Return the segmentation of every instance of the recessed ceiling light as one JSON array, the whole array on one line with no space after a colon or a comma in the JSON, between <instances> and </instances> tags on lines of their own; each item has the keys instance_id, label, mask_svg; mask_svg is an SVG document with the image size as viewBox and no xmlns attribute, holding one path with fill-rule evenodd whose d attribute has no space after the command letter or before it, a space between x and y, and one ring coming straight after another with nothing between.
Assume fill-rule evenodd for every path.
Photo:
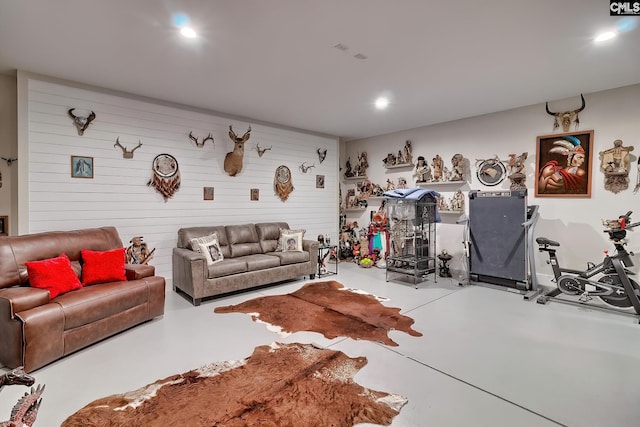
<instances>
[{"instance_id":1,"label":"recessed ceiling light","mask_svg":"<svg viewBox=\"0 0 640 427\"><path fill-rule=\"evenodd\" d=\"M185 37L188 38L196 38L197 36L197 32L196 34L195 30L190 27L184 27L180 29L180 33Z\"/></svg>"},{"instance_id":2,"label":"recessed ceiling light","mask_svg":"<svg viewBox=\"0 0 640 427\"><path fill-rule=\"evenodd\" d=\"M389 99L385 97L380 97L376 99L375 103L375 107L380 110L382 110L386 109L389 105Z\"/></svg>"},{"instance_id":3,"label":"recessed ceiling light","mask_svg":"<svg viewBox=\"0 0 640 427\"><path fill-rule=\"evenodd\" d=\"M604 41L609 40L617 36L617 33L613 31L608 31L598 34L594 39L595 42L600 42Z\"/></svg>"}]
</instances>

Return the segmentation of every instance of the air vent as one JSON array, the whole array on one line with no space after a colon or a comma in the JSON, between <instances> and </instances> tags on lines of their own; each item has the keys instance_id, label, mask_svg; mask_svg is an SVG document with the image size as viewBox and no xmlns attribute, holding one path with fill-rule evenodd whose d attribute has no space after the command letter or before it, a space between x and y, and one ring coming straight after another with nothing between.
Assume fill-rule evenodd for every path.
<instances>
[{"instance_id":1,"label":"air vent","mask_svg":"<svg viewBox=\"0 0 640 427\"><path fill-rule=\"evenodd\" d=\"M364 60L368 58L366 55L360 53L356 53L358 54L354 55L354 58L362 60Z\"/></svg>"},{"instance_id":2,"label":"air vent","mask_svg":"<svg viewBox=\"0 0 640 427\"><path fill-rule=\"evenodd\" d=\"M341 43L337 43L339 44L334 45L334 49L335 48L339 50L344 51L348 50L348 46L345 45Z\"/></svg>"}]
</instances>

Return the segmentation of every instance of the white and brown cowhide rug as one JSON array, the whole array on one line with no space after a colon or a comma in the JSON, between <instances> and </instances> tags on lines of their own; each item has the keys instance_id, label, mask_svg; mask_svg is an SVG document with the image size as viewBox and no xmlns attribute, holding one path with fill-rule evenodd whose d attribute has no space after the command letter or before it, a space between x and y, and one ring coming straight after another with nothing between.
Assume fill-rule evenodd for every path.
<instances>
[{"instance_id":1,"label":"white and brown cowhide rug","mask_svg":"<svg viewBox=\"0 0 640 427\"><path fill-rule=\"evenodd\" d=\"M329 339L344 336L356 339L379 342L392 346L398 345L388 337L388 331L397 330L405 332L413 336L423 336L420 332L413 330L411 326L414 322L410 317L399 314L400 308L385 307L375 296L344 288L342 284L334 281L308 283L291 294L260 297L235 305L218 307L213 311L217 313L227 313L238 312L250 314L254 321L258 320L278 327L285 332L311 331L321 333Z\"/></svg>"},{"instance_id":2,"label":"white and brown cowhide rug","mask_svg":"<svg viewBox=\"0 0 640 427\"><path fill-rule=\"evenodd\" d=\"M367 362L365 357L350 358L342 352L296 343L256 347L252 355L241 361L216 363L182 374L172 376L131 392L99 399L89 404L65 420L60 427L121 427L125 426L164 427L170 426L217 427L260 426L264 427L349 426L359 423L388 425L406 402L405 398L365 388L354 382L353 377Z\"/></svg>"}]
</instances>

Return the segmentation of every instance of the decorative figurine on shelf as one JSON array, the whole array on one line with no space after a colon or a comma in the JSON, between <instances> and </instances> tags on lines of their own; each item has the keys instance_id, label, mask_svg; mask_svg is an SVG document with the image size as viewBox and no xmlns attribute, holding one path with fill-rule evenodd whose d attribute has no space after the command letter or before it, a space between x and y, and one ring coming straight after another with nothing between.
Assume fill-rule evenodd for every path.
<instances>
[{"instance_id":1,"label":"decorative figurine on shelf","mask_svg":"<svg viewBox=\"0 0 640 427\"><path fill-rule=\"evenodd\" d=\"M629 153L634 150L634 146L624 147L622 140L618 139L614 141L614 147L606 150L599 153L601 157L601 169L605 175L605 189L617 193L628 188L629 181L628 176L630 168L630 157Z\"/></svg>"},{"instance_id":2,"label":"decorative figurine on shelf","mask_svg":"<svg viewBox=\"0 0 640 427\"><path fill-rule=\"evenodd\" d=\"M394 183L390 180L392 179L387 179L386 185L385 187L385 191L390 191L395 189L396 188Z\"/></svg>"},{"instance_id":3,"label":"decorative figurine on shelf","mask_svg":"<svg viewBox=\"0 0 640 427\"><path fill-rule=\"evenodd\" d=\"M437 199L437 209L441 211L448 211L449 209L449 207L444 197L442 196L438 196Z\"/></svg>"},{"instance_id":4,"label":"decorative figurine on shelf","mask_svg":"<svg viewBox=\"0 0 640 427\"><path fill-rule=\"evenodd\" d=\"M509 167L508 176L509 180L511 181L510 190L515 191L515 190L526 189L526 175L525 162L528 156L528 152L523 152L520 156L516 156L516 154L509 154L508 169Z\"/></svg>"},{"instance_id":5,"label":"decorative figurine on shelf","mask_svg":"<svg viewBox=\"0 0 640 427\"><path fill-rule=\"evenodd\" d=\"M352 169L351 161L349 156L346 161L345 167L345 171L344 175L347 179L348 178L354 177L354 173Z\"/></svg>"},{"instance_id":6,"label":"decorative figurine on shelf","mask_svg":"<svg viewBox=\"0 0 640 427\"><path fill-rule=\"evenodd\" d=\"M126 256L128 264L147 264L153 257L155 251L155 247L153 250L149 251L147 243L142 242L143 236L135 236L130 241L131 245L126 249Z\"/></svg>"},{"instance_id":7,"label":"decorative figurine on shelf","mask_svg":"<svg viewBox=\"0 0 640 427\"><path fill-rule=\"evenodd\" d=\"M461 190L457 190L454 194L453 199L452 197L451 203L450 210L455 211L463 211L464 209L464 195Z\"/></svg>"},{"instance_id":8,"label":"decorative figurine on shelf","mask_svg":"<svg viewBox=\"0 0 640 427\"><path fill-rule=\"evenodd\" d=\"M358 157L359 163L356 168L356 176L361 176L363 177L367 175L367 170L369 165L368 162L367 157L367 153L365 152L360 153L362 154L358 154Z\"/></svg>"},{"instance_id":9,"label":"decorative figurine on shelf","mask_svg":"<svg viewBox=\"0 0 640 427\"><path fill-rule=\"evenodd\" d=\"M392 153L388 153L387 157L384 160L383 158L383 163L386 168L393 166L396 164L396 158Z\"/></svg>"},{"instance_id":10,"label":"decorative figurine on shelf","mask_svg":"<svg viewBox=\"0 0 640 427\"><path fill-rule=\"evenodd\" d=\"M449 174L444 174L449 176L449 181L464 181L466 177L466 169L465 160L462 154L455 154L452 158L451 162L452 164L452 169Z\"/></svg>"},{"instance_id":11,"label":"decorative figurine on shelf","mask_svg":"<svg viewBox=\"0 0 640 427\"><path fill-rule=\"evenodd\" d=\"M448 262L452 259L452 257L448 252L446 249L443 249L441 253L437 256L441 262L441 263L439 267L439 276L442 277L452 277L452 275L448 266Z\"/></svg>"},{"instance_id":12,"label":"decorative figurine on shelf","mask_svg":"<svg viewBox=\"0 0 640 427\"><path fill-rule=\"evenodd\" d=\"M432 177L431 176L431 170L429 166L426 162L424 156L419 156L417 160L415 175L417 176L417 183L422 183L426 182L431 181Z\"/></svg>"},{"instance_id":13,"label":"decorative figurine on shelf","mask_svg":"<svg viewBox=\"0 0 640 427\"><path fill-rule=\"evenodd\" d=\"M405 160L404 158L401 150L398 150L398 152L396 160L396 164L399 165L405 164Z\"/></svg>"},{"instance_id":14,"label":"decorative figurine on shelf","mask_svg":"<svg viewBox=\"0 0 640 427\"><path fill-rule=\"evenodd\" d=\"M433 159L432 163L433 173L433 181L437 182L441 181L442 175L443 163L442 158L438 155L436 155Z\"/></svg>"},{"instance_id":15,"label":"decorative figurine on shelf","mask_svg":"<svg viewBox=\"0 0 640 427\"><path fill-rule=\"evenodd\" d=\"M406 140L405 142L404 153L404 163L411 164L413 163L412 146L412 144L410 140Z\"/></svg>"},{"instance_id":16,"label":"decorative figurine on shelf","mask_svg":"<svg viewBox=\"0 0 640 427\"><path fill-rule=\"evenodd\" d=\"M378 184L374 184L373 187L372 192L372 196L380 197L383 196L384 193L384 189Z\"/></svg>"},{"instance_id":17,"label":"decorative figurine on shelf","mask_svg":"<svg viewBox=\"0 0 640 427\"><path fill-rule=\"evenodd\" d=\"M398 184L397 188L400 189L406 189L407 187L407 180L403 177L399 177L398 180Z\"/></svg>"}]
</instances>

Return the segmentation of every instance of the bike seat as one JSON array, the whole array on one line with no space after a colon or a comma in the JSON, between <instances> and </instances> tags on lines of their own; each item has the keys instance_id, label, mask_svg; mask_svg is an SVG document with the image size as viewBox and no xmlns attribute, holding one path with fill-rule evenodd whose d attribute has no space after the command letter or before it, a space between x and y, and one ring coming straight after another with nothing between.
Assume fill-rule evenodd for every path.
<instances>
[{"instance_id":1,"label":"bike seat","mask_svg":"<svg viewBox=\"0 0 640 427\"><path fill-rule=\"evenodd\" d=\"M556 247L561 245L557 242L549 239L545 237L538 237L540 238L536 238L536 242L540 245L556 246Z\"/></svg>"}]
</instances>

